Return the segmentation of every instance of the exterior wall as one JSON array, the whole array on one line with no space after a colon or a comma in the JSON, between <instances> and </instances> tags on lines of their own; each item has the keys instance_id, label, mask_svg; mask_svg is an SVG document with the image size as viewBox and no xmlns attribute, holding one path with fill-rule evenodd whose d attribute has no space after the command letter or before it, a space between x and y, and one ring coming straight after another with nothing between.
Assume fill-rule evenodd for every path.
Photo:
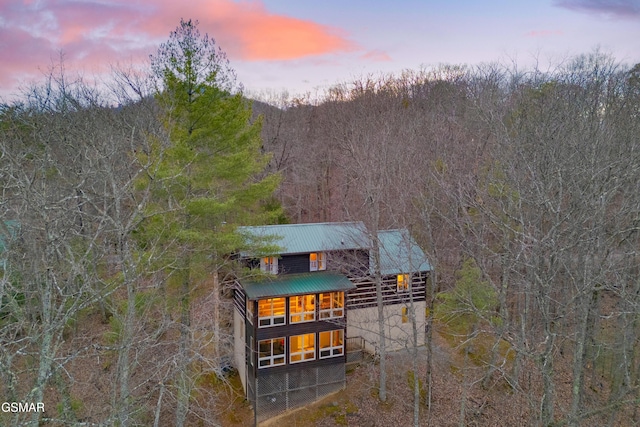
<instances>
[{"instance_id":1,"label":"exterior wall","mask_svg":"<svg viewBox=\"0 0 640 427\"><path fill-rule=\"evenodd\" d=\"M282 325L258 328L258 310L255 301L248 301L247 304L254 304L253 324L247 321L244 339L239 341L240 330L235 325L241 323L243 319L240 315L239 310L235 310L237 318L234 319L235 345L245 344L247 353L243 361L244 373L240 372L247 399L254 405L258 421L263 421L286 411L309 404L345 387L346 381L345 367L346 355L346 341L342 355L320 359L319 332L345 330L346 324L345 318L327 319L291 324L289 320L289 299L287 298L285 313L286 323ZM286 363L282 365L258 368L258 347L261 340L281 337L286 339L285 356ZM290 336L315 333L315 360L294 363L290 362L291 349L290 344ZM239 364L240 356L236 355Z\"/></svg>"},{"instance_id":2,"label":"exterior wall","mask_svg":"<svg viewBox=\"0 0 640 427\"><path fill-rule=\"evenodd\" d=\"M407 314L406 323L403 323L402 308L406 306L409 311L410 303L384 306L386 346L389 351L404 349L413 346L413 331L411 317ZM348 310L347 325L347 337L363 337L365 341L365 351L376 354L379 339L378 328L378 307L367 307ZM421 346L425 344L426 302L416 300L413 304L416 315L416 323L418 336L417 345Z\"/></svg>"},{"instance_id":3,"label":"exterior wall","mask_svg":"<svg viewBox=\"0 0 640 427\"><path fill-rule=\"evenodd\" d=\"M285 274L289 274L306 273L310 272L310 263L309 254L299 254L295 255L283 255L279 260L279 266L278 264L279 273Z\"/></svg>"},{"instance_id":4,"label":"exterior wall","mask_svg":"<svg viewBox=\"0 0 640 427\"><path fill-rule=\"evenodd\" d=\"M234 311L234 361L244 389L245 391L247 389L246 378L246 361L245 332L246 326L243 317L236 308Z\"/></svg>"},{"instance_id":5,"label":"exterior wall","mask_svg":"<svg viewBox=\"0 0 640 427\"><path fill-rule=\"evenodd\" d=\"M326 270L331 271L337 271L350 276L357 277L362 277L369 274L369 254L367 250L346 250L344 251L338 251L324 252L325 256ZM278 259L278 274L297 274L310 272L310 258L308 252L303 254L282 254ZM255 258L245 258L244 263L248 268L255 269L260 269L260 260Z\"/></svg>"},{"instance_id":6,"label":"exterior wall","mask_svg":"<svg viewBox=\"0 0 640 427\"><path fill-rule=\"evenodd\" d=\"M343 251L335 251L327 253L327 269L340 272L350 277L366 277L369 273L369 252L366 250L347 250Z\"/></svg>"},{"instance_id":7,"label":"exterior wall","mask_svg":"<svg viewBox=\"0 0 640 427\"><path fill-rule=\"evenodd\" d=\"M426 289L429 278L429 272L412 273L411 284L411 292L397 290L397 275L392 275L383 277L382 286L383 305L408 304L410 300L417 301L426 301ZM348 293L346 302L348 310L358 309L377 306L377 299L376 286L373 280L369 277L363 278L351 278L357 288Z\"/></svg>"}]
</instances>

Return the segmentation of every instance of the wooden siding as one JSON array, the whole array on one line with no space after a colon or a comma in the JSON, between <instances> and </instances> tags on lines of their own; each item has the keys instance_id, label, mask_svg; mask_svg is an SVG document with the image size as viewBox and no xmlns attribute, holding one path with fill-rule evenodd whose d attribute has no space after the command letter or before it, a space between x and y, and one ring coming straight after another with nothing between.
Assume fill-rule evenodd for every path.
<instances>
[{"instance_id":1,"label":"wooden siding","mask_svg":"<svg viewBox=\"0 0 640 427\"><path fill-rule=\"evenodd\" d=\"M342 251L325 252L325 261L327 265L326 271L333 271L342 273L349 276L358 277L367 275L369 270L369 254L367 250L346 250ZM297 274L310 272L310 265L309 252L302 254L284 254L279 257L278 262L278 274ZM260 269L260 260L255 258L245 258L242 264L251 269Z\"/></svg>"},{"instance_id":2,"label":"wooden siding","mask_svg":"<svg viewBox=\"0 0 640 427\"><path fill-rule=\"evenodd\" d=\"M327 267L329 270L341 272L349 277L362 277L369 274L369 252L366 250L347 250L343 251L330 252L327 256Z\"/></svg>"},{"instance_id":3,"label":"wooden siding","mask_svg":"<svg viewBox=\"0 0 640 427\"><path fill-rule=\"evenodd\" d=\"M412 274L411 287L411 291L404 291L398 292L397 287L397 278L395 275L383 277L383 282L382 286L383 294L383 301L384 305L405 303L411 300L416 301L426 301L426 289L429 282L429 273L425 272ZM370 277L350 277L350 280L356 285L356 289L350 291L345 295L346 305L346 309L361 308L368 307L376 305L376 289L375 284ZM246 317L245 294L240 284L236 281L234 285L234 304L243 317ZM258 309L254 307L254 318ZM287 301L287 322L289 317Z\"/></svg>"},{"instance_id":4,"label":"wooden siding","mask_svg":"<svg viewBox=\"0 0 640 427\"><path fill-rule=\"evenodd\" d=\"M397 287L397 279L396 275L384 277L382 285L383 303L385 305L399 304L406 303L412 300L416 302L426 300L426 289L428 273L412 274L411 286L410 290L398 292ZM371 307L377 305L376 290L376 286L374 282L370 277L363 279L352 279L352 282L356 285L356 289L349 292L346 296L346 302L347 310L351 309Z\"/></svg>"},{"instance_id":5,"label":"wooden siding","mask_svg":"<svg viewBox=\"0 0 640 427\"><path fill-rule=\"evenodd\" d=\"M232 284L230 285L233 290L233 300L235 308L237 309L243 318L246 318L246 309L245 305L246 297L245 293L242 287L238 281L234 280Z\"/></svg>"},{"instance_id":6,"label":"wooden siding","mask_svg":"<svg viewBox=\"0 0 640 427\"><path fill-rule=\"evenodd\" d=\"M283 255L279 260L278 268L280 274L289 274L306 273L310 272L310 267L309 254L298 254L294 255Z\"/></svg>"}]
</instances>

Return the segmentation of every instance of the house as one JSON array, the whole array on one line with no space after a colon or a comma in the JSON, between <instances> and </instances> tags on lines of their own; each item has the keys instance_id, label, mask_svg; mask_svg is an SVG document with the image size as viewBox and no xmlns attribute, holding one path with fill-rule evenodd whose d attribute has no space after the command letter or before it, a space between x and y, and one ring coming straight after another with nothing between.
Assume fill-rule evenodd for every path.
<instances>
[{"instance_id":1,"label":"house","mask_svg":"<svg viewBox=\"0 0 640 427\"><path fill-rule=\"evenodd\" d=\"M424 344L424 322L426 286L431 268L422 251L405 230L385 230L372 236L362 222L347 222L240 227L239 231L249 239L268 240L279 249L266 257L244 252L239 255L246 266L261 271L257 279L237 282L234 293L234 357L247 398L252 402L258 421L311 402L345 387L345 367L347 360L347 338L355 339L368 351L375 353L379 335L375 277L381 278L388 348L404 348L413 343ZM410 320L411 313L415 313L420 334L416 342Z\"/></svg>"}]
</instances>

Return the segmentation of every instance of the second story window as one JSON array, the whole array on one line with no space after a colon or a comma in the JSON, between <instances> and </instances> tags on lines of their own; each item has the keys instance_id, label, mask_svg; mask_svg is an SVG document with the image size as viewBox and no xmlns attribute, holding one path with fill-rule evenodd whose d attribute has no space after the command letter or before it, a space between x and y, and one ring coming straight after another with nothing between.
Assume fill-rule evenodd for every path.
<instances>
[{"instance_id":1,"label":"second story window","mask_svg":"<svg viewBox=\"0 0 640 427\"><path fill-rule=\"evenodd\" d=\"M310 271L321 271L326 270L326 266L325 255L323 252L319 252L315 253L310 253L309 257L310 261Z\"/></svg>"},{"instance_id":2,"label":"second story window","mask_svg":"<svg viewBox=\"0 0 640 427\"><path fill-rule=\"evenodd\" d=\"M261 271L273 274L277 274L278 272L278 258L276 257L263 257L260 261L260 265Z\"/></svg>"},{"instance_id":3,"label":"second story window","mask_svg":"<svg viewBox=\"0 0 640 427\"><path fill-rule=\"evenodd\" d=\"M289 302L290 323L295 323L306 322L315 320L315 295L301 295L297 296L293 296L289 298L290 304Z\"/></svg>"},{"instance_id":4,"label":"second story window","mask_svg":"<svg viewBox=\"0 0 640 427\"><path fill-rule=\"evenodd\" d=\"M340 318L344 316L344 292L331 292L329 293L323 293L319 294L319 318L322 319L336 318Z\"/></svg>"},{"instance_id":5,"label":"second story window","mask_svg":"<svg viewBox=\"0 0 640 427\"><path fill-rule=\"evenodd\" d=\"M265 327L276 326L285 324L285 298L271 298L258 301L258 324L260 328Z\"/></svg>"},{"instance_id":6,"label":"second story window","mask_svg":"<svg viewBox=\"0 0 640 427\"><path fill-rule=\"evenodd\" d=\"M397 291L400 292L405 292L409 290L409 288L411 281L411 276L408 274L401 274L397 275Z\"/></svg>"},{"instance_id":7,"label":"second story window","mask_svg":"<svg viewBox=\"0 0 640 427\"><path fill-rule=\"evenodd\" d=\"M290 363L295 363L310 360L315 360L315 336L314 332L309 334L299 335L290 337Z\"/></svg>"}]
</instances>

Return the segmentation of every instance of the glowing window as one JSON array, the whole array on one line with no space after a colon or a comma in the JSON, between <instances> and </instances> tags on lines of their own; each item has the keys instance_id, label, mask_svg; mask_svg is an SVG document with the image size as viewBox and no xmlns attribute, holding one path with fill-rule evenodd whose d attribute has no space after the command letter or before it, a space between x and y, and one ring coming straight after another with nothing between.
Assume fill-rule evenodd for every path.
<instances>
[{"instance_id":1,"label":"glowing window","mask_svg":"<svg viewBox=\"0 0 640 427\"><path fill-rule=\"evenodd\" d=\"M343 355L344 351L344 330L333 330L335 331L319 332L319 356L321 359Z\"/></svg>"},{"instance_id":2,"label":"glowing window","mask_svg":"<svg viewBox=\"0 0 640 427\"><path fill-rule=\"evenodd\" d=\"M310 253L310 271L319 271L326 270L325 254L323 252L319 252L317 253Z\"/></svg>"},{"instance_id":3,"label":"glowing window","mask_svg":"<svg viewBox=\"0 0 640 427\"><path fill-rule=\"evenodd\" d=\"M272 366L285 365L285 338L275 338L273 339L261 340L258 344L258 368L264 368Z\"/></svg>"},{"instance_id":4,"label":"glowing window","mask_svg":"<svg viewBox=\"0 0 640 427\"><path fill-rule=\"evenodd\" d=\"M290 323L295 323L306 322L315 320L315 295L302 295L298 296L292 296L289 300Z\"/></svg>"},{"instance_id":5,"label":"glowing window","mask_svg":"<svg viewBox=\"0 0 640 427\"><path fill-rule=\"evenodd\" d=\"M260 265L261 271L273 274L277 274L278 272L278 258L276 257L263 257L260 261Z\"/></svg>"},{"instance_id":6,"label":"glowing window","mask_svg":"<svg viewBox=\"0 0 640 427\"><path fill-rule=\"evenodd\" d=\"M344 292L332 292L330 293L321 293L319 296L319 319L335 318L339 318L344 316Z\"/></svg>"},{"instance_id":7,"label":"glowing window","mask_svg":"<svg viewBox=\"0 0 640 427\"><path fill-rule=\"evenodd\" d=\"M311 360L315 360L315 336L314 332L309 334L290 336L290 363L297 363Z\"/></svg>"},{"instance_id":8,"label":"glowing window","mask_svg":"<svg viewBox=\"0 0 640 427\"><path fill-rule=\"evenodd\" d=\"M408 291L411 282L411 278L409 274L400 274L398 275L397 276L397 291L400 292L404 291Z\"/></svg>"},{"instance_id":9,"label":"glowing window","mask_svg":"<svg viewBox=\"0 0 640 427\"><path fill-rule=\"evenodd\" d=\"M402 317L402 323L407 323L408 321L408 308L406 307L402 307L401 315Z\"/></svg>"},{"instance_id":10,"label":"glowing window","mask_svg":"<svg viewBox=\"0 0 640 427\"><path fill-rule=\"evenodd\" d=\"M276 326L285 324L285 298L271 298L271 299L258 300L258 323L259 327L263 327Z\"/></svg>"}]
</instances>

